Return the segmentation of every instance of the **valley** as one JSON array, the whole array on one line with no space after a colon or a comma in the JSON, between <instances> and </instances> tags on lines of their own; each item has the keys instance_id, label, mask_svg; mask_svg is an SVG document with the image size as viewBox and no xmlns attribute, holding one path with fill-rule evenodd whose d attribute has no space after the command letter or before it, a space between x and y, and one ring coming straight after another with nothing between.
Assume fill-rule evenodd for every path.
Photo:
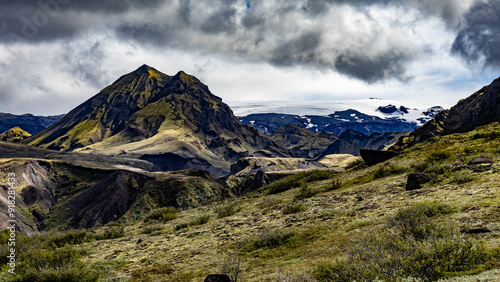
<instances>
[{"instance_id":1,"label":"valley","mask_svg":"<svg viewBox=\"0 0 500 282\"><path fill-rule=\"evenodd\" d=\"M30 115L20 118L10 115L0 123L11 126L0 137L0 227L7 228L8 174L15 174L18 203L20 275L7 281L52 281L62 279L74 281L202 281L210 274L228 274L240 281L338 281L413 278L419 280L455 279L493 281L500 276L500 149L500 78L447 110L437 107L420 110L390 105L373 109L387 118L369 115L352 109L333 112L327 115L299 115L280 113L256 113L236 117L231 108L198 79L181 71L172 77L144 64L133 72L124 75L64 116L51 117L38 127L23 128L27 117L31 125L41 123ZM381 161L359 157L361 149L390 156ZM6 240L8 236L5 228L0 234L0 262L7 256ZM376 254L385 254L383 264ZM414 120L403 119L410 112ZM35 243L39 250L29 249Z\"/></svg>"}]
</instances>

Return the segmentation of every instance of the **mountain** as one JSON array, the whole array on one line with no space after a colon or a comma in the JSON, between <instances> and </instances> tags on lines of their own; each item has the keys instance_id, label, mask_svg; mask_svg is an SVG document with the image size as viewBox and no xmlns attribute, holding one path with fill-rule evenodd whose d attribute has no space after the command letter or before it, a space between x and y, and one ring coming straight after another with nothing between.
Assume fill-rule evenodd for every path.
<instances>
[{"instance_id":1,"label":"mountain","mask_svg":"<svg viewBox=\"0 0 500 282\"><path fill-rule=\"evenodd\" d=\"M37 133L61 120L65 115L47 116L35 116L31 114L17 115L6 113L0 113L0 132L6 131L17 126L30 133L31 134Z\"/></svg>"},{"instance_id":2,"label":"mountain","mask_svg":"<svg viewBox=\"0 0 500 282\"><path fill-rule=\"evenodd\" d=\"M350 154L355 156L359 156L361 149L379 150L384 150L398 141L402 137L408 134L405 132L395 132L377 133L373 133L369 135L356 131L352 130L347 130L340 135L337 140L328 147L324 152L322 156L333 154Z\"/></svg>"},{"instance_id":3,"label":"mountain","mask_svg":"<svg viewBox=\"0 0 500 282\"><path fill-rule=\"evenodd\" d=\"M216 175L222 175L228 172L231 163L242 157L258 155L260 150L266 150L275 156L288 157L289 153L266 136L249 126L241 125L228 106L218 97L212 94L207 86L194 77L180 71L174 76L168 76L149 66L143 65L135 71L125 75L93 97L71 111L58 123L26 140L25 144L61 151L73 151L111 155L127 155L154 163L157 170L173 170L193 168L205 169Z\"/></svg>"},{"instance_id":4,"label":"mountain","mask_svg":"<svg viewBox=\"0 0 500 282\"><path fill-rule=\"evenodd\" d=\"M328 147L331 144L337 140L337 136L331 133L321 132L313 132L301 126L291 124L293 125L283 125L274 130L270 137L277 143L290 150L293 156L299 158L305 158L314 159L320 156Z\"/></svg>"},{"instance_id":5,"label":"mountain","mask_svg":"<svg viewBox=\"0 0 500 282\"><path fill-rule=\"evenodd\" d=\"M17 143L24 139L25 139L31 136L31 134L25 131L21 128L16 126L16 127L10 129L0 134L0 141L12 142L16 142Z\"/></svg>"},{"instance_id":6,"label":"mountain","mask_svg":"<svg viewBox=\"0 0 500 282\"><path fill-rule=\"evenodd\" d=\"M244 124L251 125L266 134L270 134L280 126L292 124L301 126L315 132L326 132L338 135L347 130L351 129L369 135L375 132L381 133L390 132L395 132L412 131L419 126L416 122L408 122L398 117L383 118L367 115L352 109L342 111L338 111L328 115L323 116L315 115L305 115L301 116L297 115L279 114L274 113L254 114L237 118Z\"/></svg>"},{"instance_id":7,"label":"mountain","mask_svg":"<svg viewBox=\"0 0 500 282\"><path fill-rule=\"evenodd\" d=\"M421 142L433 137L446 135L456 133L462 133L470 131L479 126L485 125L493 122L500 121L500 77L489 85L485 86L467 98L460 101L452 108L439 113L430 121L421 127L412 132L409 137L397 143L400 146L406 146Z\"/></svg>"}]
</instances>

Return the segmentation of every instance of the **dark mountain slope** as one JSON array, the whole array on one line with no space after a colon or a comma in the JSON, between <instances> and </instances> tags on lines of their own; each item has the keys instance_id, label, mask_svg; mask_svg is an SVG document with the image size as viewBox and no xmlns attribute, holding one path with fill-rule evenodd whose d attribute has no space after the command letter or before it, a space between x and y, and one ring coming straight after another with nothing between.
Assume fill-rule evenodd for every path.
<instances>
[{"instance_id":1,"label":"dark mountain slope","mask_svg":"<svg viewBox=\"0 0 500 282\"><path fill-rule=\"evenodd\" d=\"M424 141L435 136L441 136L456 133L462 133L470 131L479 126L488 124L496 121L500 121L500 77L489 85L484 87L467 98L460 101L455 106L448 110L443 111L437 114L435 118L411 133L409 138L399 141L398 146L405 146Z\"/></svg>"},{"instance_id":2,"label":"dark mountain slope","mask_svg":"<svg viewBox=\"0 0 500 282\"><path fill-rule=\"evenodd\" d=\"M408 134L405 132L397 132L375 133L368 135L352 130L347 130L341 134L335 142L329 146L327 150L323 154L323 156L334 154L350 154L356 156L360 156L359 149L382 150L395 143L403 136Z\"/></svg>"},{"instance_id":3,"label":"dark mountain slope","mask_svg":"<svg viewBox=\"0 0 500 282\"><path fill-rule=\"evenodd\" d=\"M194 77L186 74L182 71L173 76L163 74L153 68L144 65L135 71L123 76L98 94L73 110L60 122L27 140L25 143L45 148L66 151L92 152L109 155L126 154L139 158L144 156L156 160L153 156L165 157L173 154L186 161L180 162L189 164L179 169L191 168L188 161L194 159L206 162L220 171L212 171L217 175L229 171L230 163L241 157L251 156L255 151L266 150L277 156L288 156L288 152L252 127L241 125L228 106L218 97L212 94L207 86Z\"/></svg>"},{"instance_id":4,"label":"dark mountain slope","mask_svg":"<svg viewBox=\"0 0 500 282\"><path fill-rule=\"evenodd\" d=\"M338 139L336 135L324 132L313 132L299 125L284 125L277 128L270 137L275 141L291 151L294 157L299 158L308 158L312 159L320 156L328 147L330 145Z\"/></svg>"}]
</instances>

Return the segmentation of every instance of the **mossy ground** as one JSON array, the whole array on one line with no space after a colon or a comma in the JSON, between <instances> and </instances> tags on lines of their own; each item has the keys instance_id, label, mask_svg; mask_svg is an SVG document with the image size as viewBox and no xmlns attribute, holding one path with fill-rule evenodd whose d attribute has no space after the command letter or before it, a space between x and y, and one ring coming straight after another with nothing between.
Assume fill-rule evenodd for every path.
<instances>
[{"instance_id":1,"label":"mossy ground","mask_svg":"<svg viewBox=\"0 0 500 282\"><path fill-rule=\"evenodd\" d=\"M406 149L401 155L384 163L369 167L358 165L340 174L332 174L332 178L308 182L304 185L312 190L320 192L310 197L297 197L303 187L292 188L284 192L271 195L265 188L242 197L213 202L197 208L180 211L174 219L164 222L138 222L126 226L122 238L89 242L80 244L90 252L83 260L88 265L108 271L103 279L134 281L203 281L206 275L219 272L228 257L240 260L240 281L276 281L278 277L304 277L309 280L312 271L318 264L343 258L352 240L380 227L399 210L417 203L437 201L453 206L456 212L442 215L442 222L448 221L458 225L463 230L488 230L482 233L465 235L483 241L487 249L498 254L500 246L500 140L491 132L500 132L500 125L495 123L468 133L450 135ZM424 185L420 190L405 191L406 173L423 171L434 175L434 180ZM470 279L485 277L500 279L499 271L490 269L500 269L500 260L493 259L471 271L456 275L477 275ZM469 165L470 161L478 157L488 157L493 159L493 165L477 168ZM217 216L221 206L233 205L234 214L222 217ZM335 190L328 189L334 178L341 180L342 186ZM303 208L291 213L286 210L292 205L299 205ZM188 224L182 228L175 228L183 224Z\"/></svg>"}]
</instances>

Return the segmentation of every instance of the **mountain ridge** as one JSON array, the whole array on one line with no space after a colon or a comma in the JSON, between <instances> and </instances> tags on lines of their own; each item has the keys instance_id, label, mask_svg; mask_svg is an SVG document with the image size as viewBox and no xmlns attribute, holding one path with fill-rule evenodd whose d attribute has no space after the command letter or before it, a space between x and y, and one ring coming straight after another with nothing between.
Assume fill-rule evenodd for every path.
<instances>
[{"instance_id":1,"label":"mountain ridge","mask_svg":"<svg viewBox=\"0 0 500 282\"><path fill-rule=\"evenodd\" d=\"M60 122L28 139L23 143L50 149L110 155L125 154L139 158L145 155L160 155L172 153L186 160L196 159L207 160L210 165L220 169L215 173L219 175L229 171L230 163L260 150L267 150L278 156L286 157L290 154L270 139L253 128L240 124L229 107L218 97L212 94L207 86L195 77L180 71L175 76L169 76L144 64L136 70L123 76L69 113Z\"/></svg>"},{"instance_id":2,"label":"mountain ridge","mask_svg":"<svg viewBox=\"0 0 500 282\"><path fill-rule=\"evenodd\" d=\"M421 127L410 133L409 137L401 140L392 149L396 150L400 147L411 146L417 143L425 141L431 138L456 133L464 133L472 130L480 126L489 124L493 122L500 121L500 78L496 78L491 84L483 87L468 97L459 101L456 105L449 109L439 113L430 121Z\"/></svg>"}]
</instances>

